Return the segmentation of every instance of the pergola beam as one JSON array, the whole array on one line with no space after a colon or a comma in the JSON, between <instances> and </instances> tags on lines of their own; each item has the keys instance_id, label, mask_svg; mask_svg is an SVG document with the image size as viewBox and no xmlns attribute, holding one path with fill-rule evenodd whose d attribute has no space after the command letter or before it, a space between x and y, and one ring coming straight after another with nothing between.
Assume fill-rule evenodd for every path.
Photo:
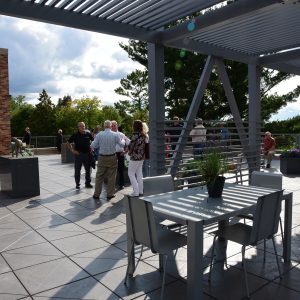
<instances>
[{"instance_id":1,"label":"pergola beam","mask_svg":"<svg viewBox=\"0 0 300 300\"><path fill-rule=\"evenodd\" d=\"M273 4L282 2L278 0L240 0L219 9L218 8L210 12L208 12L195 18L193 21L195 25L195 29L191 31L188 30L188 26L190 21L185 22L175 27L173 27L163 32L158 34L158 41L163 43L167 43L176 40L185 38L196 34L205 28L212 26L231 19L237 17L239 17L245 14Z\"/></svg>"},{"instance_id":2,"label":"pergola beam","mask_svg":"<svg viewBox=\"0 0 300 300\"><path fill-rule=\"evenodd\" d=\"M279 53L268 55L264 56L259 58L257 62L260 65L269 65L275 63L279 63L288 61L296 59L300 59L300 48L296 49Z\"/></svg>"},{"instance_id":3,"label":"pergola beam","mask_svg":"<svg viewBox=\"0 0 300 300\"><path fill-rule=\"evenodd\" d=\"M122 23L118 23L107 19L102 19L94 16L73 12L55 7L46 6L35 3L27 2L16 0L0 0L0 14L37 21L46 22L51 24L58 25L90 31L118 36L126 38L137 39L145 41L154 41L153 37L153 33L145 29Z\"/></svg>"}]
</instances>

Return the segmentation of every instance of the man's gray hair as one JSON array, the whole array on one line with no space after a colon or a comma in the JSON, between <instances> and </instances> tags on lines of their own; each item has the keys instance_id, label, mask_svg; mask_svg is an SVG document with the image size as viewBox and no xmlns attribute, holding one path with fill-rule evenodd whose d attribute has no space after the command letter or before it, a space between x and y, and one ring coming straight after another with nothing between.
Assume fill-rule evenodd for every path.
<instances>
[{"instance_id":1,"label":"man's gray hair","mask_svg":"<svg viewBox=\"0 0 300 300\"><path fill-rule=\"evenodd\" d=\"M106 120L104 123L104 127L107 128L111 128L111 121L110 120Z\"/></svg>"},{"instance_id":2,"label":"man's gray hair","mask_svg":"<svg viewBox=\"0 0 300 300\"><path fill-rule=\"evenodd\" d=\"M196 121L196 125L202 125L203 124L203 120L200 118L199 118L194 121Z\"/></svg>"}]
</instances>

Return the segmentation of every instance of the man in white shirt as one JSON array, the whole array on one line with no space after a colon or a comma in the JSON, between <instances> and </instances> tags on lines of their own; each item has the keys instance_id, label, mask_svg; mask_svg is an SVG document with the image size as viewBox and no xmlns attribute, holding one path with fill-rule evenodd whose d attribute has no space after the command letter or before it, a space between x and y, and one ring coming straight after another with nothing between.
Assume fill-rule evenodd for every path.
<instances>
[{"instance_id":1,"label":"man in white shirt","mask_svg":"<svg viewBox=\"0 0 300 300\"><path fill-rule=\"evenodd\" d=\"M190 134L192 138L192 140L194 151L194 155L201 155L206 144L206 130L203 124L203 120L200 118L199 118L195 120L195 122L196 126L191 130Z\"/></svg>"},{"instance_id":2,"label":"man in white shirt","mask_svg":"<svg viewBox=\"0 0 300 300\"><path fill-rule=\"evenodd\" d=\"M129 145L130 141L125 135L125 134L119 131L118 125L117 121L113 120L112 122L111 120L112 127L112 131L117 133L120 139L120 140L125 142L125 144L124 146L120 146L118 143L116 146L116 152L118 163L117 171L118 173L118 182L119 188L120 190L124 188L124 175L125 163L125 159L126 147Z\"/></svg>"},{"instance_id":3,"label":"man in white shirt","mask_svg":"<svg viewBox=\"0 0 300 300\"><path fill-rule=\"evenodd\" d=\"M100 195L102 190L102 185L105 177L107 180L107 200L114 198L115 183L117 168L116 146L117 144L121 147L124 147L125 141L120 139L118 134L111 130L111 121L108 120L104 122L104 131L98 133L95 139L91 145L92 149L99 148L99 157L96 176L95 183L95 189L93 197L94 199L99 200Z\"/></svg>"}]
</instances>

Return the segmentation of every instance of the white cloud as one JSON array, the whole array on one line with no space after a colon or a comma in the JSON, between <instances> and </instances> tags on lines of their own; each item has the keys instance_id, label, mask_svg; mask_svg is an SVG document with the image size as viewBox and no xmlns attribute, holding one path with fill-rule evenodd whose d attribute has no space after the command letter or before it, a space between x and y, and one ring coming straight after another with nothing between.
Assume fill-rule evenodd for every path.
<instances>
[{"instance_id":1,"label":"white cloud","mask_svg":"<svg viewBox=\"0 0 300 300\"><path fill-rule=\"evenodd\" d=\"M29 101L34 102L44 88L56 103L58 98L68 94L75 98L86 96L98 96L106 104L111 104L120 97L114 93L114 89L118 87L120 79L124 77L132 71L143 67L129 59L125 51L120 48L119 42L127 43L126 39L95 33L31 21L2 16L0 16L0 48L9 48L9 66L10 94L15 95L21 94L26 96Z\"/></svg>"}]
</instances>

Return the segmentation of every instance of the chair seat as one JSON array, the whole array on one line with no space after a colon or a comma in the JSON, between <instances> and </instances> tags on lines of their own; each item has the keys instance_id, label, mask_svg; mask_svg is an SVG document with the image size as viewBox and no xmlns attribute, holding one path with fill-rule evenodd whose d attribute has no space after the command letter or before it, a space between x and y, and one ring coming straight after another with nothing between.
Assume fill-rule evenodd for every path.
<instances>
[{"instance_id":1,"label":"chair seat","mask_svg":"<svg viewBox=\"0 0 300 300\"><path fill-rule=\"evenodd\" d=\"M164 227L162 227L158 226L157 230L158 246L158 253L164 254L176 249L180 248L186 245L187 243L187 237L179 233L169 230Z\"/></svg>"},{"instance_id":2,"label":"chair seat","mask_svg":"<svg viewBox=\"0 0 300 300\"><path fill-rule=\"evenodd\" d=\"M240 244L245 246L250 245L250 239L252 228L253 227L246 224L240 223L235 223L237 224L227 226L222 229L218 230L214 232L217 236L226 239L224 240L229 240Z\"/></svg>"}]
</instances>

